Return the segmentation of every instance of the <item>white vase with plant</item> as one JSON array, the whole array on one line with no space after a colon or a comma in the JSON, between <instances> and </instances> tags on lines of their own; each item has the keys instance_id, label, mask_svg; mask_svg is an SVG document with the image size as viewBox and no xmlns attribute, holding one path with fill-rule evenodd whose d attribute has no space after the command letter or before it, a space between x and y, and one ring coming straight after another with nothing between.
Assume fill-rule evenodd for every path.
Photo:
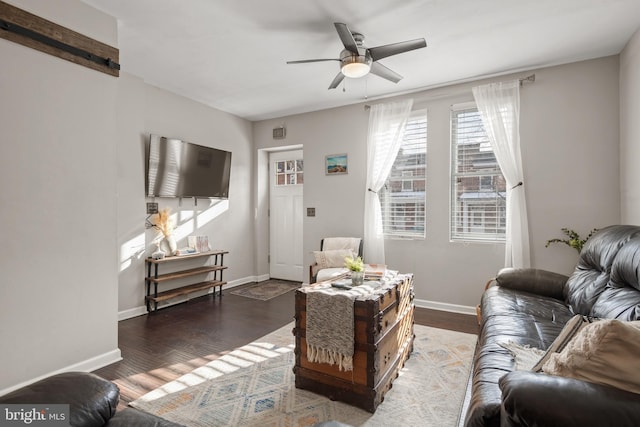
<instances>
[{"instance_id":1,"label":"white vase with plant","mask_svg":"<svg viewBox=\"0 0 640 427\"><path fill-rule=\"evenodd\" d=\"M355 286L364 284L364 263L361 257L359 256L355 258L347 256L345 259L345 266L351 273L352 284Z\"/></svg>"},{"instance_id":2,"label":"white vase with plant","mask_svg":"<svg viewBox=\"0 0 640 427\"><path fill-rule=\"evenodd\" d=\"M166 255L171 256L175 255L177 250L177 244L173 234L174 226L173 221L171 218L171 212L170 208L164 208L152 217L151 223L158 231L158 235L155 240L155 241L158 246L158 250L164 252Z\"/></svg>"}]
</instances>

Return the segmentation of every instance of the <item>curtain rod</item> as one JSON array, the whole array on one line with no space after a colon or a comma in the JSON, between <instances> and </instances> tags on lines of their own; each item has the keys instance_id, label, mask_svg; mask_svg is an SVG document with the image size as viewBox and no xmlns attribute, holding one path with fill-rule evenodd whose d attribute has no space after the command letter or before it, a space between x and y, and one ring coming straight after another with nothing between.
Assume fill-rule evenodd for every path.
<instances>
[{"instance_id":1,"label":"curtain rod","mask_svg":"<svg viewBox=\"0 0 640 427\"><path fill-rule=\"evenodd\" d=\"M532 74L528 76L523 78L520 78L519 81L521 87L525 82L531 82L531 83L535 82L535 74Z\"/></svg>"},{"instance_id":2,"label":"curtain rod","mask_svg":"<svg viewBox=\"0 0 640 427\"><path fill-rule=\"evenodd\" d=\"M523 86L524 83L531 83L535 82L536 78L536 74L532 74L528 76L523 78L519 78L518 80L520 84L520 86ZM368 110L372 107L368 104L365 104L364 107L365 110Z\"/></svg>"}]
</instances>

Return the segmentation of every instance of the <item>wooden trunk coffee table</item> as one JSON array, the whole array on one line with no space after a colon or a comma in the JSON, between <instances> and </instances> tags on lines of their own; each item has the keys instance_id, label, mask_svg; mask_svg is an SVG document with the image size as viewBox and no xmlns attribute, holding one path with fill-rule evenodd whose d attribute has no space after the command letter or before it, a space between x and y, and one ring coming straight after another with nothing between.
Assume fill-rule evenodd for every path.
<instances>
[{"instance_id":1,"label":"wooden trunk coffee table","mask_svg":"<svg viewBox=\"0 0 640 427\"><path fill-rule=\"evenodd\" d=\"M306 327L306 290L312 289L314 285L297 289L295 297L295 383L297 388L306 389L339 401L348 403L373 413L384 398L385 393L392 387L392 383L413 349L414 331L413 274L401 274L394 279L391 286L383 292L363 300L357 298L354 304L354 350L352 371L340 371L337 365L310 362L307 358Z\"/></svg>"}]
</instances>

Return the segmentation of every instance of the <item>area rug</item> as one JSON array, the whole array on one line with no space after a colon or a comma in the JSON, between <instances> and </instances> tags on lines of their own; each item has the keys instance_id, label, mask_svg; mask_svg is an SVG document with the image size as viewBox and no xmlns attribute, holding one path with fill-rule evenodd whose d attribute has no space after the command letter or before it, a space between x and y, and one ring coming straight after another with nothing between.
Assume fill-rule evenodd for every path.
<instances>
[{"instance_id":1,"label":"area rug","mask_svg":"<svg viewBox=\"0 0 640 427\"><path fill-rule=\"evenodd\" d=\"M276 280L267 280L269 281L260 282L252 286L240 288L229 293L232 294L265 301L286 293L300 287L302 283L298 282Z\"/></svg>"},{"instance_id":2,"label":"area rug","mask_svg":"<svg viewBox=\"0 0 640 427\"><path fill-rule=\"evenodd\" d=\"M460 411L476 339L474 335L415 325L416 338L411 356L374 414L305 390L296 389L292 369L295 363L292 323L246 346L240 348L148 393L129 405L186 426L202 427L219 426L311 426L322 421L335 420L354 426L455 426Z\"/></svg>"}]
</instances>

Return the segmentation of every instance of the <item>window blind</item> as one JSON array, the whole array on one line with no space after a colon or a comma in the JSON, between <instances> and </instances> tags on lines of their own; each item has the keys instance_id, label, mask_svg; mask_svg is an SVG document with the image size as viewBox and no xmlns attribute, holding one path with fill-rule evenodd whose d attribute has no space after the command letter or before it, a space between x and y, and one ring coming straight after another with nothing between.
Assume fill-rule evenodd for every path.
<instances>
[{"instance_id":1,"label":"window blind","mask_svg":"<svg viewBox=\"0 0 640 427\"><path fill-rule=\"evenodd\" d=\"M427 140L427 122L426 111L415 112L407 123L402 144L385 185L379 194L381 203L384 235L391 238L425 238L426 202L426 162Z\"/></svg>"},{"instance_id":2,"label":"window blind","mask_svg":"<svg viewBox=\"0 0 640 427\"><path fill-rule=\"evenodd\" d=\"M451 225L450 234L452 240L477 241L504 241L506 224L506 183L499 166L483 125L480 113L475 106L465 106L452 107L451 118L451 172Z\"/></svg>"}]
</instances>

